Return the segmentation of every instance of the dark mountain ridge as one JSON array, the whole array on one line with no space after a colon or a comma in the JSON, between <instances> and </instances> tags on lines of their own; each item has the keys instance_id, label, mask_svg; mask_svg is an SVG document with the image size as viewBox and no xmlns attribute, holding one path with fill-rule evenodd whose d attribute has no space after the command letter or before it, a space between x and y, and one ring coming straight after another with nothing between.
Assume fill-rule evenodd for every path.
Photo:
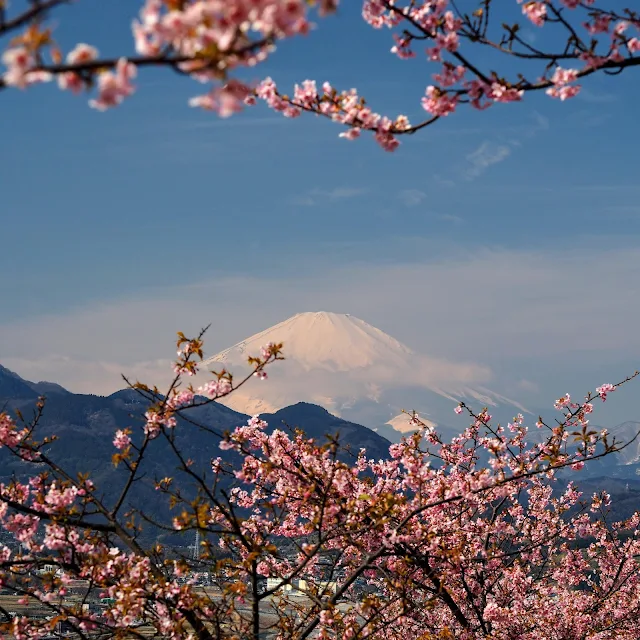
<instances>
[{"instance_id":1,"label":"dark mountain ridge","mask_svg":"<svg viewBox=\"0 0 640 640\"><path fill-rule=\"evenodd\" d=\"M5 368L0 368L0 407L12 413L19 409L28 421L39 395L46 396L44 411L38 426L37 439L53 435L58 438L47 447L47 454L69 473L89 473L107 504L113 504L122 490L128 475L123 467L113 468L112 457L117 451L112 443L116 429L130 428L138 438L144 424L144 414L149 404L136 390L124 389L107 396L72 393L53 383L30 383ZM306 403L299 403L274 413L260 416L269 423L268 430L301 428L309 436L322 444L326 434L339 435L340 443L355 453L365 446L370 456L378 459L388 457L389 442L366 427L341 420L320 407ZM220 438L193 424L189 420L216 430L220 434L246 423L249 417L216 402L185 411L188 420L177 418L176 442L185 459L192 459L198 469L208 469L211 459L219 456L228 463L237 464L239 460L235 453L219 449ZM166 515L166 499L154 489L154 480L176 475L178 462L165 439L154 440L141 469L144 476L131 493L132 504L144 504L146 513L155 516ZM0 453L0 482L14 476L23 479L34 472L34 467L21 461L2 449ZM343 459L352 459L346 452Z\"/></svg>"},{"instance_id":2,"label":"dark mountain ridge","mask_svg":"<svg viewBox=\"0 0 640 640\"><path fill-rule=\"evenodd\" d=\"M0 365L0 410L21 410L27 420L39 396L46 395L46 402L38 433L39 438L55 434L59 438L49 446L48 453L69 473L88 472L108 505L117 499L126 479L125 469L113 467L112 456L116 451L112 442L116 429L131 428L134 433L141 433L148 402L133 389L124 389L107 396L73 393L54 383L31 383ZM319 406L305 402L300 402L273 413L259 416L269 424L268 430L281 429L287 431L299 428L320 443L328 436L338 435L340 443L355 455L364 447L369 458L383 459L388 457L389 441L367 427L341 419ZM635 458L637 452L625 451L627 459L619 454L590 462L581 473L560 471L558 490L573 480L587 496L605 489L613 496L613 510L618 519L629 517L640 503L640 465ZM154 490L154 480L176 474L177 462L167 443L160 439L155 441L144 464L144 476L131 495L132 504L145 505L145 513L155 516L167 515L165 499ZM239 458L231 452L220 450L218 438L186 420L179 420L176 432L176 441L185 458L191 458L198 469L208 469L211 458L219 456L229 463L238 464ZM206 425L221 434L245 423L250 417L218 403L214 402L188 411L186 415L196 423ZM33 468L0 450L0 481L5 481L12 476L23 478L34 472ZM624 436L636 435L639 423L624 423ZM346 463L354 458L346 452L343 457Z\"/></svg>"}]
</instances>

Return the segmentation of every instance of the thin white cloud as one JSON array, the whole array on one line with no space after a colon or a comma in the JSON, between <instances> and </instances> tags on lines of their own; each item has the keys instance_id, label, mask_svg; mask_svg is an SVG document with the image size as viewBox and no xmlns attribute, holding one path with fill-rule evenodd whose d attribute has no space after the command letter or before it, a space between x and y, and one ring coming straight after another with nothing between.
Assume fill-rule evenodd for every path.
<instances>
[{"instance_id":1,"label":"thin white cloud","mask_svg":"<svg viewBox=\"0 0 640 640\"><path fill-rule=\"evenodd\" d=\"M525 142L550 129L550 123L548 118L536 111L530 113L530 121L521 125L503 127L496 135L495 140L484 140L472 151L467 154L464 162L459 165L456 170L456 178L472 181L480 177L491 167L504 161L516 150L523 146ZM457 182L450 177L444 177L437 174L433 176L435 182L446 187L453 187Z\"/></svg>"},{"instance_id":2,"label":"thin white cloud","mask_svg":"<svg viewBox=\"0 0 640 640\"><path fill-rule=\"evenodd\" d=\"M567 120L566 126L583 129L584 128L592 128L600 126L612 118L612 114L604 110L602 106L595 108L590 108L574 111Z\"/></svg>"},{"instance_id":3,"label":"thin white cloud","mask_svg":"<svg viewBox=\"0 0 640 640\"><path fill-rule=\"evenodd\" d=\"M434 181L439 185L444 187L451 188L455 186L455 181L449 178L444 177L439 174L434 174L432 177Z\"/></svg>"},{"instance_id":4,"label":"thin white cloud","mask_svg":"<svg viewBox=\"0 0 640 640\"><path fill-rule=\"evenodd\" d=\"M405 189L398 192L398 197L402 203L406 206L411 207L416 206L420 204L426 199L427 195L425 192L418 189Z\"/></svg>"},{"instance_id":5,"label":"thin white cloud","mask_svg":"<svg viewBox=\"0 0 640 640\"><path fill-rule=\"evenodd\" d=\"M532 381L526 379L522 379L517 382L517 387L521 389L526 392L538 393L540 389L538 384Z\"/></svg>"},{"instance_id":6,"label":"thin white cloud","mask_svg":"<svg viewBox=\"0 0 640 640\"><path fill-rule=\"evenodd\" d=\"M319 202L314 198L309 195L302 195L300 196L296 196L292 197L290 201L292 205L301 206L315 206Z\"/></svg>"},{"instance_id":7,"label":"thin white cloud","mask_svg":"<svg viewBox=\"0 0 640 640\"><path fill-rule=\"evenodd\" d=\"M342 186L344 187L335 187L330 190L315 188L306 193L291 198L291 203L295 205L304 206L315 206L323 203L329 201L335 202L336 201L354 198L364 195L370 191L366 188Z\"/></svg>"},{"instance_id":8,"label":"thin white cloud","mask_svg":"<svg viewBox=\"0 0 640 640\"><path fill-rule=\"evenodd\" d=\"M534 135L542 131L546 131L550 128L550 124L549 119L545 116L536 111L532 112L532 117L534 122L533 126L529 127L526 132L529 136Z\"/></svg>"},{"instance_id":9,"label":"thin white cloud","mask_svg":"<svg viewBox=\"0 0 640 640\"><path fill-rule=\"evenodd\" d=\"M589 103L598 104L609 104L618 101L618 96L611 93L596 93L584 87L583 86L577 96L581 100Z\"/></svg>"},{"instance_id":10,"label":"thin white cloud","mask_svg":"<svg viewBox=\"0 0 640 640\"><path fill-rule=\"evenodd\" d=\"M468 165L464 173L466 180L472 180L479 177L490 167L503 161L511 154L511 148L505 144L499 144L489 141L484 141L480 146L466 156Z\"/></svg>"},{"instance_id":11,"label":"thin white cloud","mask_svg":"<svg viewBox=\"0 0 640 640\"><path fill-rule=\"evenodd\" d=\"M316 195L326 197L332 200L346 199L356 197L364 194L368 192L368 188L348 187L337 187L327 191L318 189L313 192Z\"/></svg>"},{"instance_id":12,"label":"thin white cloud","mask_svg":"<svg viewBox=\"0 0 640 640\"><path fill-rule=\"evenodd\" d=\"M443 214L438 216L438 218L445 221L450 222L456 225L459 225L463 223L463 219L459 216L452 214Z\"/></svg>"},{"instance_id":13,"label":"thin white cloud","mask_svg":"<svg viewBox=\"0 0 640 640\"><path fill-rule=\"evenodd\" d=\"M523 359L536 360L539 371L547 372L540 381L530 370L504 382L504 390L524 378L546 390L545 375L563 369L577 375L587 367L601 367L604 363L640 358L640 338L635 321L640 314L640 249L597 250L576 246L560 253L513 250L477 250L471 255L460 252L441 258L394 265L351 265L280 278L232 278L200 282L191 286L175 287L158 294L122 299L67 312L0 325L0 351L2 363L28 378L50 379L76 390L99 392L118 389L122 372L161 383L170 371L159 362L173 359L175 331L179 330L192 334L210 322L206 353L213 354L300 311L331 310L351 313L389 333L417 351L451 362L467 361L490 366L500 380L500 369L514 367ZM429 256L427 246L411 254ZM493 388L502 392L502 384L492 383Z\"/></svg>"}]
</instances>

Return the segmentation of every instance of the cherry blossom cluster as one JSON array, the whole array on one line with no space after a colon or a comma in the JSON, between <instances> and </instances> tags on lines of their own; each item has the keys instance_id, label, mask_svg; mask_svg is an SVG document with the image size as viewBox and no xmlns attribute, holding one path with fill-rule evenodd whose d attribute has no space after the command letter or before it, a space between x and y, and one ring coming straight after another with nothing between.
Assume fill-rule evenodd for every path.
<instances>
[{"instance_id":1,"label":"cherry blossom cluster","mask_svg":"<svg viewBox=\"0 0 640 640\"><path fill-rule=\"evenodd\" d=\"M0 446L15 447L19 445L22 440L27 436L28 432L27 428L19 429L15 423L7 413L0 413Z\"/></svg>"},{"instance_id":2,"label":"cherry blossom cluster","mask_svg":"<svg viewBox=\"0 0 640 640\"><path fill-rule=\"evenodd\" d=\"M371 110L355 90L339 92L326 81L319 91L315 82L309 79L294 88L293 98L284 97L278 92L277 87L272 78L267 78L256 87L255 95L273 109L290 118L297 117L304 111L314 112L341 124L348 126L348 130L339 135L348 139L354 139L360 136L362 130L373 131L376 140L385 150L394 151L399 144L396 134L406 132L411 128L407 116L400 115L393 121Z\"/></svg>"},{"instance_id":3,"label":"cherry blossom cluster","mask_svg":"<svg viewBox=\"0 0 640 640\"><path fill-rule=\"evenodd\" d=\"M34 56L26 46L16 46L5 51L2 56L2 61L6 68L3 78L4 83L8 86L14 86L23 89L32 84L48 82L52 79L53 75L46 71L36 70L37 63Z\"/></svg>"},{"instance_id":4,"label":"cherry blossom cluster","mask_svg":"<svg viewBox=\"0 0 640 640\"><path fill-rule=\"evenodd\" d=\"M191 385L185 389L180 387L183 376L194 377L200 372L200 361L203 357L203 345L202 336L195 339L188 339L180 331L177 342L177 359L172 366L176 376L167 397L159 397L143 384L133 385L148 399L154 401L152 406L145 412L143 432L147 439L152 440L156 438L165 430L171 430L176 427L178 413L185 408L200 406L224 397L243 384L247 379L234 387L233 376L226 371L212 373L212 378L195 388ZM282 344L268 343L261 348L260 356L248 356L248 363L253 369L251 375L263 380L268 377L264 367L277 360L282 359L281 352ZM131 429L119 429L113 439L113 446L124 453L117 459L125 459L130 451L131 439Z\"/></svg>"},{"instance_id":5,"label":"cherry blossom cluster","mask_svg":"<svg viewBox=\"0 0 640 640\"><path fill-rule=\"evenodd\" d=\"M635 558L640 552L640 513L616 524L609 520L612 498L604 492L584 496L576 484L560 482L559 471L576 469L593 459L614 454L623 446L606 432L589 429L587 416L622 384L603 384L578 404L567 394L555 402L565 418L550 426L539 420L536 438L531 438L521 413L505 425L495 424L489 412L460 403L455 414L469 413L470 424L447 443L414 412L411 423L419 430L390 447L386 459L372 460L364 449L356 452L343 449L338 435L316 442L301 432L272 427L257 416L226 434L217 434L214 424L198 424L195 409L233 391L282 355L283 344L268 344L248 360L254 371L237 384L229 372L212 372L212 380L197 388L181 386L203 355L202 335L192 340L179 333L176 377L165 395L138 382L131 386L150 401L141 428L119 428L113 437L114 459L126 489L136 485L147 473L147 456L163 434L175 456L175 474L155 481L156 492L167 498L168 511L155 517L161 530L187 536L198 530L201 548L196 566L213 580L214 597L201 591L193 578L194 560L164 553L160 544L144 546L140 521L152 521L142 504L119 508L134 497L126 492L113 503L84 475L69 474L48 456L48 448L35 439L38 422L19 428L11 415L0 414L1 443L33 470L31 478L0 485L0 526L16 543L0 547L0 583L23 595L21 602L40 602L57 614L48 621L18 616L0 626L17 638L42 637L63 619L80 633L114 637L150 631L171 640L251 637L267 610L277 639L366 637L372 640L416 640L427 637L453 637L467 640L577 637L593 640L636 640L640 608L640 575ZM200 470L181 453L174 435L188 424L198 426L211 437L212 461ZM101 616L78 609L67 597L72 580L111 600ZM291 602L283 589L296 584L308 597Z\"/></svg>"},{"instance_id":6,"label":"cherry blossom cluster","mask_svg":"<svg viewBox=\"0 0 640 640\"><path fill-rule=\"evenodd\" d=\"M358 138L363 131L371 132L383 149L393 152L399 145L398 136L418 131L467 104L481 111L497 103L520 102L529 91L544 90L548 96L564 101L578 95L582 80L596 71L619 72L638 65L640 49L640 13L632 8L613 9L595 0L479 1L476 12L448 0L362 0L362 17L372 28L391 30L391 53L401 59L419 59L439 65L420 100L427 118L411 125L404 115L393 119L371 110L355 89L340 92L325 82L319 91L310 79L295 87L293 97L278 90L274 81L269 78L257 84L230 76L242 67L253 68L268 59L279 41L311 32L310 6L315 5L319 18L336 11L340 0L156 0L145 0L132 26L135 56L100 60L96 47L79 43L64 56L53 41L52 31L43 26L44 4L0 25L0 36L28 25L25 31L11 42L1 58L6 68L0 80L0 87L25 87L57 78L59 88L77 93L95 86L97 95L89 101L91 106L102 111L118 105L135 91L132 81L141 67L162 65L211 86L207 92L191 99L190 104L226 118L261 100L286 117L295 117L306 111L328 118L347 128L340 135L348 140ZM541 49L522 35L521 25L505 23L500 14L507 2L520 5L524 20L549 32ZM499 66L472 53L483 47L492 55L522 61L524 66L511 80L491 70ZM531 75L535 63L540 64L540 77ZM53 7L63 1L49 0Z\"/></svg>"},{"instance_id":7,"label":"cherry blossom cluster","mask_svg":"<svg viewBox=\"0 0 640 640\"><path fill-rule=\"evenodd\" d=\"M548 441L533 447L526 445L527 430L520 414L505 428L491 426L491 416L484 410L461 436L444 445L430 429L390 447L390 461L368 461L364 451L350 464L339 463L332 448L273 429L256 417L234 431L220 446L245 455L242 468L234 474L247 488L237 487L230 496L234 505L254 512L242 525L243 538L258 539L264 549L267 537L281 536L304 539L311 531L339 556L339 569L362 574L385 597L354 599L348 614L337 609L328 597L316 616L321 637L354 637L361 632L372 637L414 638L447 627L454 637L483 639L490 628L492 638L552 638L555 629L576 630L587 638L632 638L640 608L640 579L631 555L640 549L637 513L630 521L613 526L614 536L629 529L636 533L619 547L610 539L608 525L588 515L605 511L610 500L606 494L595 494L581 506L582 495L571 482L561 493L554 492L554 474L527 476L543 455L554 461L552 466L570 466L578 457L566 448L566 431L554 429ZM279 577L284 585L300 572L300 565L321 584L321 567L314 543L303 543L295 562L265 550L255 568L259 576ZM228 552L234 552L248 569L253 554L229 527L218 543ZM607 607L597 607L603 595L616 593L613 616ZM582 553L572 543L584 537L597 540ZM491 455L490 468L478 467L479 449ZM410 590L412 605L395 600L401 590ZM216 526L228 525L222 512L211 513ZM436 447L430 454L419 445L423 438ZM488 519L486 509L499 502L501 509ZM505 549L519 548L517 564ZM549 554L558 556L541 574L538 567L547 565ZM376 624L362 624L376 611ZM403 618L396 632L390 621ZM378 634L374 633L378 623L385 629ZM588 586L578 596L576 586ZM189 523L182 519L178 525L184 529ZM340 596L349 599L348 588Z\"/></svg>"},{"instance_id":8,"label":"cherry blossom cluster","mask_svg":"<svg viewBox=\"0 0 640 640\"><path fill-rule=\"evenodd\" d=\"M137 18L131 23L136 56L116 60L100 60L95 46L79 44L68 53L63 61L61 52L54 44L50 31L41 29L37 19L44 8L33 10L34 23L3 53L2 61L6 68L0 86L13 86L23 89L32 84L51 81L56 75L61 89L78 93L91 87L96 76L97 96L88 103L100 111L117 106L136 89L130 81L136 76L138 65L169 66L201 82L215 84L209 94L191 99L191 105L215 111L223 117L236 113L250 96L250 87L236 80L225 81L229 72L238 67L252 67L266 59L274 49L278 40L307 34L312 26L309 19L309 3L303 0L188 0L181 2L171 0L145 0ZM323 16L335 10L338 0L319 0L317 14ZM47 50L51 63L44 62ZM0 37L3 33L3 24L0 24Z\"/></svg>"},{"instance_id":9,"label":"cherry blossom cluster","mask_svg":"<svg viewBox=\"0 0 640 640\"><path fill-rule=\"evenodd\" d=\"M489 37L489 10L496 11L492 3L481 3L475 14L460 13L456 5L448 0L429 0L402 4L385 0L364 0L363 17L372 27L379 29L384 27L394 30L392 53L402 59L417 58L418 54L413 47L426 41L431 44L424 51L425 60L442 64L441 70L432 76L435 83L427 86L421 104L430 117L423 122L395 130L388 119L376 113L373 121L362 124L353 107L346 109L327 92L318 98L314 82L306 81L301 88L296 86L292 99L279 91L270 79L260 90L268 105L287 116L299 115L302 110L326 116L352 128L340 136L350 139L358 138L362 129L372 131L383 148L391 152L399 146L394 135L380 135L378 122L387 121L391 133L410 133L454 112L462 104L468 103L476 109L483 110L495 104L521 101L527 91L543 88L549 96L563 101L577 95L581 88L577 81L597 69L607 67L621 70L636 63L634 56L640 49L640 40L637 35L627 35L633 28L637 33L640 28L640 17L630 9L617 13L595 7L595 0L581 3L573 0L561 0L559 4L548 0L537 2L518 0L525 17L539 28L551 23L563 26L568 45L556 54L536 49L517 34L517 27L502 26L508 32L502 39ZM546 68L542 77L527 79L522 73L513 83L493 72L484 71L461 50L463 41L486 46L505 55L544 62ZM584 9L586 21L574 27L561 13L565 10ZM557 61L567 59L576 63L575 68L562 68ZM353 89L349 94L357 101L361 100Z\"/></svg>"},{"instance_id":10,"label":"cherry blossom cluster","mask_svg":"<svg viewBox=\"0 0 640 640\"><path fill-rule=\"evenodd\" d=\"M146 0L140 14L140 19L132 22L137 53L147 56L158 56L168 47L190 60L184 68L191 71L195 65L196 72L208 78L224 67L213 69L202 69L190 62L206 55L212 50L233 55L224 62L225 68L243 63L251 67L266 58L268 49L263 46L252 48L251 36L257 34L261 39L259 44L307 33L311 26L308 19L308 3L303 0L194 0L184 2L168 2L164 0ZM337 2L330 0L321 0L319 14L323 15L336 8Z\"/></svg>"}]
</instances>

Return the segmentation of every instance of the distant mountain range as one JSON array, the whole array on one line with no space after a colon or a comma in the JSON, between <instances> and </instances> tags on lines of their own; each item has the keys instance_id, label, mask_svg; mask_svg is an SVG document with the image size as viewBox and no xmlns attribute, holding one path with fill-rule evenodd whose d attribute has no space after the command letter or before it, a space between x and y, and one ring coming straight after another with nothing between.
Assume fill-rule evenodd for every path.
<instances>
[{"instance_id":1,"label":"distant mountain range","mask_svg":"<svg viewBox=\"0 0 640 640\"><path fill-rule=\"evenodd\" d=\"M122 390L105 397L96 395L74 394L57 384L49 382L32 383L0 365L0 407L23 410L31 406L41 396L46 396L46 407L42 423L43 429L53 428L60 437L69 429L73 434L85 433L89 436L103 437L112 436L115 429L135 426L136 423L142 423L142 417L147 408L147 403L136 391L129 389ZM388 454L388 441L370 429L334 416L322 407L304 402L299 402L272 413L264 413L259 416L269 423L270 428L303 428L307 435L320 441L328 434L340 434L344 445L354 447L355 452L364 446L373 458L385 458ZM250 416L233 410L216 402L190 410L189 415L195 420L215 428L221 433L245 423Z\"/></svg>"},{"instance_id":2,"label":"distant mountain range","mask_svg":"<svg viewBox=\"0 0 640 640\"><path fill-rule=\"evenodd\" d=\"M115 450L111 444L116 428L141 428L147 403L138 393L130 389L122 390L108 396L74 394L52 382L32 383L0 365L0 410L21 410L26 418L38 397L45 395L47 400L40 426L40 436L56 434L59 439L50 445L49 451L62 466L71 472L89 472L108 503L116 499L122 488L124 475L111 464L111 457ZM270 413L261 414L271 428L287 429L300 428L310 437L322 442L327 434L339 434L341 442L355 453L364 447L372 459L385 459L388 455L389 441L369 428L333 415L324 408L307 402L299 402ZM565 480L578 480L587 490L610 487L616 492L617 510L622 514L637 506L640 489L640 441L620 453L589 463L579 475L567 472L560 473ZM176 464L172 454L163 442L157 440L145 465L145 477L133 494L136 504L145 504L149 514L156 515L163 511L163 503L153 487L153 480L174 475ZM185 421L179 421L178 443L185 456L192 459L200 468L206 468L210 460L218 455L232 462L233 455L218 449L219 439ZM189 412L189 417L222 433L246 422L249 416L218 403L212 403ZM28 471L23 464L0 449L0 479L5 480L12 475L23 476ZM631 440L640 429L640 423L628 422L609 430L624 441Z\"/></svg>"},{"instance_id":3,"label":"distant mountain range","mask_svg":"<svg viewBox=\"0 0 640 640\"><path fill-rule=\"evenodd\" d=\"M35 383L22 379L19 375L0 365L0 400L5 399L9 400L24 399L35 399L41 395L46 394L68 394L69 392L61 386L55 383L45 382L41 382Z\"/></svg>"},{"instance_id":4,"label":"distant mountain range","mask_svg":"<svg viewBox=\"0 0 640 640\"><path fill-rule=\"evenodd\" d=\"M115 500L123 486L124 474L112 466L111 457L116 451L112 444L115 431L120 428L141 428L148 403L135 391L126 389L107 396L74 394L54 383L42 382L32 383L0 365L0 410L21 410L27 420L38 397L44 394L46 398L45 410L39 425L38 438L54 434L59 438L49 446L48 451L61 466L72 473L89 472L108 502ZM262 414L270 430L302 428L308 436L320 442L326 441L326 434L339 434L341 443L355 454L364 446L371 458L382 459L388 456L389 442L369 428L337 418L319 406L301 402L270 414ZM153 486L153 480L174 475L176 462L167 445L160 440L154 442L144 468L145 478L136 489L134 496L137 504L147 504L150 513L156 514L160 511L159 497ZM211 459L218 456L233 462L234 454L218 449L219 439L182 419L177 428L177 442L186 458L191 458L199 468L208 468ZM245 423L250 418L216 402L189 411L187 415L192 420L223 433ZM4 480L13 475L20 477L33 470L0 449L0 479Z\"/></svg>"}]
</instances>

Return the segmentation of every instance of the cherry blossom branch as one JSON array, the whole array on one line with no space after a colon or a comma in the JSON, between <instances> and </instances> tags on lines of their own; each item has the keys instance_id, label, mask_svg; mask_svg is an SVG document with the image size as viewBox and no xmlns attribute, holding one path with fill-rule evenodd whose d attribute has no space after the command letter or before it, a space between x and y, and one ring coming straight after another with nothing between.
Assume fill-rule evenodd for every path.
<instances>
[{"instance_id":1,"label":"cherry blossom branch","mask_svg":"<svg viewBox=\"0 0 640 640\"><path fill-rule=\"evenodd\" d=\"M400 136L416 133L467 104L481 111L499 103L521 102L528 92L544 91L551 97L564 101L577 95L581 88L578 82L596 73L617 74L640 65L640 38L629 31L640 30L640 14L630 8L619 11L598 7L594 1L550 0L520 2L524 20L561 36L561 45L535 46L520 36L521 24L501 24L499 12L507 1L480 0L475 11L466 14L455 0L363 0L363 18L373 28L389 27L396 42L390 51L401 59L418 57L413 46L427 42L426 60L440 64L420 103L429 116L412 125L404 114L391 118L372 111L355 90L338 92L326 82L319 91L313 81L304 81L289 97L268 78L256 87L230 76L238 67L253 67L267 58L281 39L307 34L310 29L308 5L316 5L320 18L336 10L339 0L321 0L309 3L298 0L264 0L251 4L251 12L241 0L188 0L176 3L165 0L146 0L132 30L137 56L100 60L96 49L83 43L68 53L65 64L49 30L39 27L45 11L62 4L64 0L47 0L0 26L0 33L29 26L2 56L8 70L0 78L0 88L12 86L23 88L56 78L60 88L78 93L97 84L97 98L89 100L92 107L103 110L117 106L136 91L132 81L140 67L162 66L212 85L209 92L191 99L190 104L228 117L260 99L288 118L311 112L347 127L340 136L352 140L364 131L372 134L385 151L397 150ZM481 47L517 61L546 65L537 79L527 79L522 68L513 81L482 69L473 54ZM47 53L53 62L43 62ZM569 62L573 68L559 66Z\"/></svg>"},{"instance_id":2,"label":"cherry blossom branch","mask_svg":"<svg viewBox=\"0 0 640 640\"><path fill-rule=\"evenodd\" d=\"M91 82L91 76L96 73L115 69L123 59L136 68L159 67L168 67L184 75L189 75L195 71L204 72L210 69L215 69L220 59L212 57L180 55L171 52L158 56L132 56L121 58L92 59L77 63L43 64L35 65L28 73L56 76L67 74L75 74L84 78L88 89ZM273 38L264 38L224 54L230 57L236 56L241 57L272 44ZM0 90L5 89L9 86L4 78L0 77ZM180 68L187 63L195 69L185 70ZM70 0L58 0L66 2Z\"/></svg>"}]
</instances>

